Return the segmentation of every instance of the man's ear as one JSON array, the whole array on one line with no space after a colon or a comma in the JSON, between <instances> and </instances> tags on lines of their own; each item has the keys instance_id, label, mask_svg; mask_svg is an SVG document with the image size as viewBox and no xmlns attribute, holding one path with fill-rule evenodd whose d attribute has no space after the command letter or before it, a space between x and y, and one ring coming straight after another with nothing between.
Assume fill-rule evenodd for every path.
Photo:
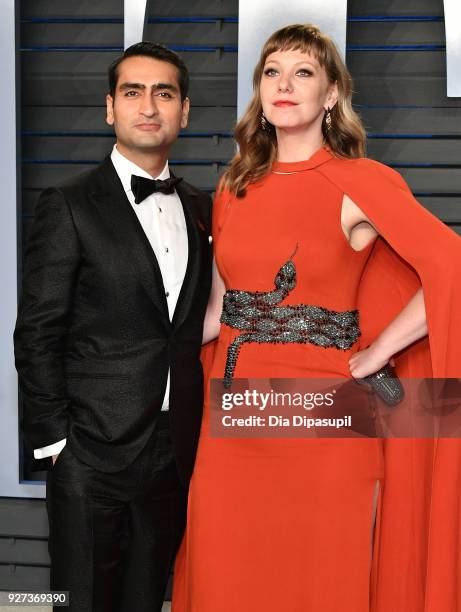
<instances>
[{"instance_id":1,"label":"man's ear","mask_svg":"<svg viewBox=\"0 0 461 612\"><path fill-rule=\"evenodd\" d=\"M107 93L106 98L106 123L111 126L114 126L113 105L114 101L111 95Z\"/></svg>"},{"instance_id":2,"label":"man's ear","mask_svg":"<svg viewBox=\"0 0 461 612\"><path fill-rule=\"evenodd\" d=\"M330 85L325 103L325 110L327 110L327 107L331 109L336 105L338 99L339 93L337 81L333 82L335 83L330 84Z\"/></svg>"},{"instance_id":3,"label":"man's ear","mask_svg":"<svg viewBox=\"0 0 461 612\"><path fill-rule=\"evenodd\" d=\"M188 123L188 119L190 108L190 99L187 97L183 100L182 105L181 127L183 129L187 127Z\"/></svg>"}]
</instances>

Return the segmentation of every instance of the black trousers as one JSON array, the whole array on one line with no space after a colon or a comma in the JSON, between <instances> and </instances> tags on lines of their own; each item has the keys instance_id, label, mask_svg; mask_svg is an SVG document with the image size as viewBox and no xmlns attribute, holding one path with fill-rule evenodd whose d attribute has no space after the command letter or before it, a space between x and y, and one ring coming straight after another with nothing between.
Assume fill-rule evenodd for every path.
<instances>
[{"instance_id":1,"label":"black trousers","mask_svg":"<svg viewBox=\"0 0 461 612\"><path fill-rule=\"evenodd\" d=\"M170 572L185 526L187 494L179 479L173 454L168 423L168 413L162 413L153 436L133 464L116 473L102 473L81 462L66 446L48 473L47 486L47 507L50 530L49 548L51 560L51 590L69 591L69 612L160 612Z\"/></svg>"}]
</instances>

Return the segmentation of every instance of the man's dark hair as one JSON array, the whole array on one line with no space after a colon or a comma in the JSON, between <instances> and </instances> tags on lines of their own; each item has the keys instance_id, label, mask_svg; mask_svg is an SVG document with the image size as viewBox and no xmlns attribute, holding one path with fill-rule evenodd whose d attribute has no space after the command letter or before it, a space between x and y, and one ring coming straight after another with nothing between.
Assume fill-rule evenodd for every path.
<instances>
[{"instance_id":1,"label":"man's dark hair","mask_svg":"<svg viewBox=\"0 0 461 612\"><path fill-rule=\"evenodd\" d=\"M170 63L179 69L179 84L181 99L183 101L187 97L189 85L189 74L186 66L178 54L166 48L165 46L148 42L139 42L126 49L123 54L119 57L110 65L108 70L109 88L110 95L114 98L118 76L118 67L124 60L130 57L143 56Z\"/></svg>"}]
</instances>

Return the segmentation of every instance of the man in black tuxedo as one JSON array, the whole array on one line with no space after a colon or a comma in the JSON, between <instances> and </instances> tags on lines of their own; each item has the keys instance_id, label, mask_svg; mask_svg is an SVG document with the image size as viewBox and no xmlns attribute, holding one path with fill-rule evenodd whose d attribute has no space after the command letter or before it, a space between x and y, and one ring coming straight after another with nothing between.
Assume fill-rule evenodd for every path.
<instances>
[{"instance_id":1,"label":"man in black tuxedo","mask_svg":"<svg viewBox=\"0 0 461 612\"><path fill-rule=\"evenodd\" d=\"M140 43L129 48L109 69L110 93L107 97L107 122L116 129L116 146L100 166L41 194L26 251L22 295L15 335L16 362L24 401L23 429L36 458L51 457L47 481L47 505L50 528L51 589L70 591L71 612L152 612L161 609L168 577L185 523L187 484L192 472L201 419L203 388L200 354L203 322L211 280L210 197L169 172L168 155L180 129L187 126L189 108L187 70L179 56L159 45Z\"/></svg>"}]
</instances>

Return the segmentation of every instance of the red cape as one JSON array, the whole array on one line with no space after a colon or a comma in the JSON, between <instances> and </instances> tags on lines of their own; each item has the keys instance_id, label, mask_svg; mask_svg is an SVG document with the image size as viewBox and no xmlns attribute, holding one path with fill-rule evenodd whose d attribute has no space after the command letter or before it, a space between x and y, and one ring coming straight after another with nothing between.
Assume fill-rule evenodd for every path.
<instances>
[{"instance_id":1,"label":"red cape","mask_svg":"<svg viewBox=\"0 0 461 612\"><path fill-rule=\"evenodd\" d=\"M343 160L330 157L316 169L351 198L373 223L380 235L375 245L360 287L358 307L360 311L363 347L370 343L408 301L421 284L423 288L429 336L403 351L396 358L397 371L401 377L461 377L461 238L417 202L402 177L389 167L368 159ZM453 612L461 610L461 439L438 439L433 440L413 439L385 440L385 476L378 523L376 564L373 569L374 611L379 612Z\"/></svg>"}]
</instances>

